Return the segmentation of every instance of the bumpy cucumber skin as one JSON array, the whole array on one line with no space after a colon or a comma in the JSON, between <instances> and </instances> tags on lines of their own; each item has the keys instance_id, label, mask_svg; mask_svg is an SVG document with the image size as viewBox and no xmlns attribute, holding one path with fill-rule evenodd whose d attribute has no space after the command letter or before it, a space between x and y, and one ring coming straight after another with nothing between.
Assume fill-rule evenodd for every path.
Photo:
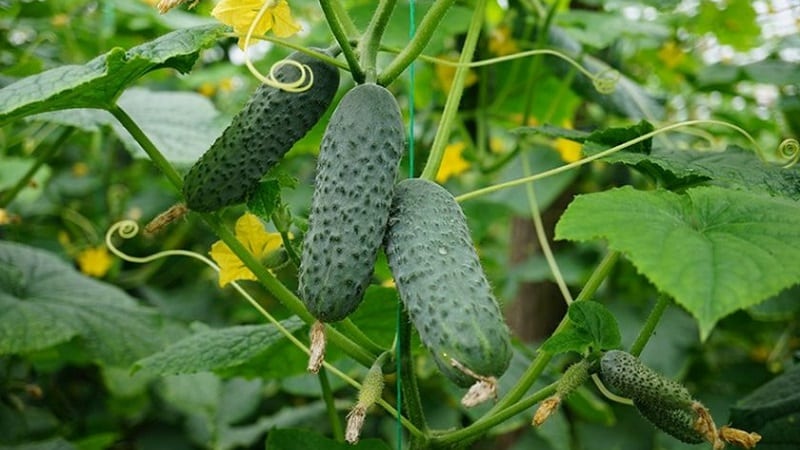
<instances>
[{"instance_id":1,"label":"bumpy cucumber skin","mask_svg":"<svg viewBox=\"0 0 800 450\"><path fill-rule=\"evenodd\" d=\"M676 408L667 408L662 405L654 405L646 403L634 402L634 403L640 414L654 425L661 430L685 443L696 444L704 442L705 440L702 434L695 430L694 425L698 418L698 414L690 407Z\"/></svg>"},{"instance_id":2,"label":"bumpy cucumber skin","mask_svg":"<svg viewBox=\"0 0 800 450\"><path fill-rule=\"evenodd\" d=\"M308 66L313 74L313 85L303 92L289 92L262 84L258 87L244 107L233 119L231 123L187 173L184 179L183 194L188 208L200 212L211 212L227 206L243 202L257 187L260 180L267 171L276 165L291 147L307 133L319 120L330 105L339 86L339 72L336 67L299 52L295 52L286 58ZM276 78L284 83L299 80L300 74L298 67L288 64L276 69Z\"/></svg>"},{"instance_id":3,"label":"bumpy cucumber skin","mask_svg":"<svg viewBox=\"0 0 800 450\"><path fill-rule=\"evenodd\" d=\"M375 261L385 233L394 185L406 141L404 126L398 104L390 92L381 86L369 83L353 88L343 97L332 116L324 134L319 155L308 228L304 241L299 276L299 288L300 296L311 313L323 322L333 322L343 319L357 308L371 279Z\"/></svg>"},{"instance_id":4,"label":"bumpy cucumber skin","mask_svg":"<svg viewBox=\"0 0 800 450\"><path fill-rule=\"evenodd\" d=\"M659 405L663 408L687 408L692 404L693 399L687 389L679 383L669 379L647 367L636 357L626 352L618 350L612 350L605 353L601 359L600 376L605 385L621 395L639 403L651 405Z\"/></svg>"},{"instance_id":5,"label":"bumpy cucumber skin","mask_svg":"<svg viewBox=\"0 0 800 450\"><path fill-rule=\"evenodd\" d=\"M424 344L431 352L438 367L451 381L464 388L477 381L451 365L451 357L480 376L501 376L508 367L512 353L508 328L482 269L470 235L464 214L450 193L437 184L421 179L408 179L399 183L396 187L386 240L386 253L400 296Z\"/></svg>"}]
</instances>

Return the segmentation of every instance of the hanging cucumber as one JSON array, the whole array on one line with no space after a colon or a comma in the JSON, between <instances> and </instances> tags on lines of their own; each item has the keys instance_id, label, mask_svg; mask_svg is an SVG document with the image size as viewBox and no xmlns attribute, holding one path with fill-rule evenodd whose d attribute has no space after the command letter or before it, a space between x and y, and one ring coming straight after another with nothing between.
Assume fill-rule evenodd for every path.
<instances>
[{"instance_id":1,"label":"hanging cucumber","mask_svg":"<svg viewBox=\"0 0 800 450\"><path fill-rule=\"evenodd\" d=\"M323 322L334 322L344 318L357 308L371 279L377 254L383 239L388 219L394 183L405 146L405 133L399 106L390 92L381 86L369 83L353 88L344 96L333 114L324 134L318 160L308 228L304 241L299 277L300 296L311 313Z\"/></svg>"},{"instance_id":2,"label":"hanging cucumber","mask_svg":"<svg viewBox=\"0 0 800 450\"><path fill-rule=\"evenodd\" d=\"M400 296L425 346L430 350L437 365L448 378L460 386L466 387L474 383L477 375L482 378L502 375L508 367L512 353L508 328L482 269L462 211L451 194L438 184L422 179L409 179L401 182L396 187L386 240L386 253Z\"/></svg>"},{"instance_id":3,"label":"hanging cucumber","mask_svg":"<svg viewBox=\"0 0 800 450\"><path fill-rule=\"evenodd\" d=\"M184 178L183 194L188 208L200 212L208 212L245 201L254 190L265 173L277 164L296 142L302 138L318 121L331 103L339 85L339 72L336 67L300 52L295 52L285 59L304 65L306 78L312 85L306 90L299 92L290 92L263 84L256 89L251 98L222 134L190 169ZM279 82L290 83L299 80L303 75L296 65L284 62L275 72L275 77Z\"/></svg>"},{"instance_id":4,"label":"hanging cucumber","mask_svg":"<svg viewBox=\"0 0 800 450\"><path fill-rule=\"evenodd\" d=\"M663 376L645 365L637 358L629 353L618 350L612 350L605 353L601 359L601 366L600 375L604 384L619 394L636 402L652 405L659 404L666 408L684 408L690 406L694 400L686 388L679 383Z\"/></svg>"}]
</instances>

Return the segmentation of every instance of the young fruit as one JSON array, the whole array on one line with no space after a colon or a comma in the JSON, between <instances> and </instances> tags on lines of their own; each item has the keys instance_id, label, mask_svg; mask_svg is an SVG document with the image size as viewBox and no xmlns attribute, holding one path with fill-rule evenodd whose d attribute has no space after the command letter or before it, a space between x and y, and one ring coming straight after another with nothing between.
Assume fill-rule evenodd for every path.
<instances>
[{"instance_id":1,"label":"young fruit","mask_svg":"<svg viewBox=\"0 0 800 450\"><path fill-rule=\"evenodd\" d=\"M386 229L394 184L402 154L405 148L405 132L398 104L390 92L381 86L369 83L355 87L344 96L334 112L326 129L320 150L309 222L302 253L299 277L300 296L311 313L324 323L342 320L358 306L371 279L376 258Z\"/></svg>"},{"instance_id":2,"label":"young fruit","mask_svg":"<svg viewBox=\"0 0 800 450\"><path fill-rule=\"evenodd\" d=\"M244 202L256 187L265 173L279 162L286 152L315 125L331 103L339 85L339 72L336 67L299 52L295 52L286 58L306 66L305 76L313 83L307 90L300 92L289 92L263 84L257 88L249 101L212 145L190 169L184 178L183 194L189 209L201 212L214 211L226 206ZM292 64L284 64L276 70L275 79L287 83L297 81L302 75L298 67Z\"/></svg>"},{"instance_id":3,"label":"young fruit","mask_svg":"<svg viewBox=\"0 0 800 450\"><path fill-rule=\"evenodd\" d=\"M657 404L643 403L634 401L634 403L640 414L658 428L677 439L687 443L695 444L704 442L706 439L702 433L697 429L696 425L699 415L692 407L684 407L670 408Z\"/></svg>"},{"instance_id":4,"label":"young fruit","mask_svg":"<svg viewBox=\"0 0 800 450\"><path fill-rule=\"evenodd\" d=\"M617 350L612 350L605 353L601 359L600 375L604 384L619 394L632 400L636 403L652 405L659 405L663 408L671 409L688 407L693 403L693 399L686 388L679 383L669 379L647 367L636 357L626 352Z\"/></svg>"},{"instance_id":5,"label":"young fruit","mask_svg":"<svg viewBox=\"0 0 800 450\"><path fill-rule=\"evenodd\" d=\"M453 360L481 377L501 376L508 367L512 353L509 332L482 268L471 239L465 216L451 194L438 184L422 179L407 179L396 186L386 239L386 253L400 296L424 344L431 352L439 368L450 380L463 387L471 385L476 379L453 364Z\"/></svg>"}]
</instances>

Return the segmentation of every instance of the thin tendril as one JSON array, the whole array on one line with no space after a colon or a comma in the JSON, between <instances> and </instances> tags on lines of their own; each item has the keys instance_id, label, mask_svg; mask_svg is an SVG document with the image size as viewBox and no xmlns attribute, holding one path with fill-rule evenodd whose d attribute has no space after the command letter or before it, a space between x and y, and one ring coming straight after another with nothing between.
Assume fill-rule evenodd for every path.
<instances>
[{"instance_id":1,"label":"thin tendril","mask_svg":"<svg viewBox=\"0 0 800 450\"><path fill-rule=\"evenodd\" d=\"M289 92L302 92L309 89L313 84L313 72L308 66L292 60L283 60L276 63L271 67L268 76L264 76L254 65L248 51L257 23L261 21L268 9L275 6L275 0L267 0L261 7L249 27L244 40L244 48L245 64L252 75L263 83L269 86ZM278 80L276 76L276 70L287 64L295 66L301 73L299 79L292 82L286 83Z\"/></svg>"},{"instance_id":2,"label":"thin tendril","mask_svg":"<svg viewBox=\"0 0 800 450\"><path fill-rule=\"evenodd\" d=\"M785 168L789 168L800 162L800 142L795 139L784 139L778 147L777 153L782 159L786 160L782 167Z\"/></svg>"},{"instance_id":3,"label":"thin tendril","mask_svg":"<svg viewBox=\"0 0 800 450\"><path fill-rule=\"evenodd\" d=\"M186 256L201 261L217 272L221 271L219 266L207 257L195 252L184 250L166 250L144 257L138 257L126 254L116 247L112 240L115 233L124 239L131 239L139 233L139 224L132 220L123 220L112 225L106 233L105 242L111 252L124 261L143 264L151 262L161 258L172 256ZM310 354L310 349L298 339L273 316L268 312L244 289L235 280L229 283L239 293L264 317L272 324L289 340L304 353ZM324 367L355 388L361 390L361 384L328 362L323 362ZM418 435L423 434L405 418L401 417L402 424L410 431ZM381 398L378 402L388 413L397 416L396 410Z\"/></svg>"},{"instance_id":4,"label":"thin tendril","mask_svg":"<svg viewBox=\"0 0 800 450\"><path fill-rule=\"evenodd\" d=\"M490 65L521 58L537 55L551 55L562 59L573 66L592 81L593 85L598 92L602 94L610 94L614 92L621 76L617 70L611 69L606 69L594 75L578 62L572 58L558 51L549 49L535 49L498 57L462 64L457 62L424 55L420 55L420 59L425 61L443 65L456 67L465 66L471 68Z\"/></svg>"},{"instance_id":5,"label":"thin tendril","mask_svg":"<svg viewBox=\"0 0 800 450\"><path fill-rule=\"evenodd\" d=\"M709 125L717 125L733 129L741 134L754 146L756 153L764 159L763 149L747 131L736 125L724 121L705 119L700 119L681 122L666 126L642 135L618 145L593 155L585 157L577 161L544 172L475 190L456 197L456 202L461 202L504 189L542 179L579 167L588 163L605 157L658 135L681 128L702 124ZM779 147L787 156L794 158L783 166L788 168L800 159L800 146L795 139L787 139ZM796 147L798 152L793 153Z\"/></svg>"}]
</instances>

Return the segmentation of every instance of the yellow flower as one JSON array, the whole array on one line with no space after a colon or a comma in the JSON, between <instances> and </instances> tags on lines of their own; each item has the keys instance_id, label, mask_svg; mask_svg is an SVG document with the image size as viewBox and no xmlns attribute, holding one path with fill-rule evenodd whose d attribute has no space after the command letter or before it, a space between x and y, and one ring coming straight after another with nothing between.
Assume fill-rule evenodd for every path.
<instances>
[{"instance_id":1,"label":"yellow flower","mask_svg":"<svg viewBox=\"0 0 800 450\"><path fill-rule=\"evenodd\" d=\"M263 260L282 246L282 240L279 233L270 233L265 230L263 225L255 215L246 212L235 224L235 234L237 238L257 259ZM255 276L223 241L217 241L212 246L210 254L220 268L219 283L222 288L232 281L241 280L257 280Z\"/></svg>"},{"instance_id":2,"label":"yellow flower","mask_svg":"<svg viewBox=\"0 0 800 450\"><path fill-rule=\"evenodd\" d=\"M470 165L462 156L463 151L466 147L465 142L457 142L449 145L445 149L444 154L437 174L435 178L438 183L443 183L453 176L458 175L469 169Z\"/></svg>"},{"instance_id":3,"label":"yellow flower","mask_svg":"<svg viewBox=\"0 0 800 450\"><path fill-rule=\"evenodd\" d=\"M76 255L76 261L81 272L89 276L100 278L106 274L112 265L113 261L105 246L89 247Z\"/></svg>"},{"instance_id":4,"label":"yellow flower","mask_svg":"<svg viewBox=\"0 0 800 450\"><path fill-rule=\"evenodd\" d=\"M297 33L302 28L293 20L287 0L266 0L266 5L264 0L221 0L210 13L221 22L233 27L235 33L241 36L238 43L240 48L244 49L245 36L248 32L260 9L265 6L267 11L262 15L260 21L254 26L253 36L261 36L271 29L277 37L285 38Z\"/></svg>"},{"instance_id":5,"label":"yellow flower","mask_svg":"<svg viewBox=\"0 0 800 450\"><path fill-rule=\"evenodd\" d=\"M681 64L685 59L686 55L680 47L673 41L669 41L662 46L658 53L658 57L664 64L667 68L672 69Z\"/></svg>"},{"instance_id":6,"label":"yellow flower","mask_svg":"<svg viewBox=\"0 0 800 450\"><path fill-rule=\"evenodd\" d=\"M579 160L582 156L582 144L565 138L557 138L554 142L554 147L559 153L563 161L567 163L571 163ZM572 129L574 124L569 120L565 120L562 124L563 128Z\"/></svg>"}]
</instances>

